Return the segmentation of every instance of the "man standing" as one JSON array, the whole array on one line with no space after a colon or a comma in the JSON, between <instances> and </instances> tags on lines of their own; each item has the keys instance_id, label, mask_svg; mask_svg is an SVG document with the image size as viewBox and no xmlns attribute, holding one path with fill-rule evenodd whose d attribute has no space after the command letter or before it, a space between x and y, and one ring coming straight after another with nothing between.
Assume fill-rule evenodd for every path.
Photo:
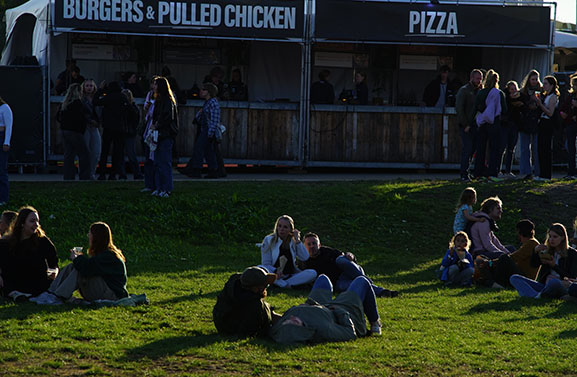
<instances>
[{"instance_id":1,"label":"man standing","mask_svg":"<svg viewBox=\"0 0 577 377\"><path fill-rule=\"evenodd\" d=\"M476 138L477 128L474 121L475 111L475 98L478 92L481 88L481 83L483 78L483 74L479 69L474 69L470 74L470 81L459 89L456 96L456 111L460 130L460 134L462 142L462 148L460 168L461 181L469 181L470 177L468 173L470 166L471 159L475 152L476 146Z\"/></svg>"},{"instance_id":2,"label":"man standing","mask_svg":"<svg viewBox=\"0 0 577 377\"><path fill-rule=\"evenodd\" d=\"M333 86L328 80L330 75L330 71L325 69L320 72L318 76L320 80L311 85L310 101L313 104L333 104L335 95Z\"/></svg>"},{"instance_id":3,"label":"man standing","mask_svg":"<svg viewBox=\"0 0 577 377\"><path fill-rule=\"evenodd\" d=\"M440 69L439 76L428 84L424 90L423 101L427 107L432 107L443 108L449 105L449 98L453 98L454 94L454 89L452 84L449 80L450 67L444 64Z\"/></svg>"},{"instance_id":4,"label":"man standing","mask_svg":"<svg viewBox=\"0 0 577 377\"><path fill-rule=\"evenodd\" d=\"M320 239L318 235L314 233L307 233L304 238L304 244L311 257L307 260L298 262L301 269L314 269L318 275L326 274L337 291L346 291L353 280L359 276L366 276L362 267L356 263L356 257L350 252L344 253L336 249L324 246L321 246ZM377 297L397 297L399 292L390 290L374 285L372 281L367 278L371 285Z\"/></svg>"},{"instance_id":5,"label":"man standing","mask_svg":"<svg viewBox=\"0 0 577 377\"><path fill-rule=\"evenodd\" d=\"M230 335L242 337L261 336L266 336L274 317L281 317L274 312L265 300L267 294L266 287L275 281L277 275L268 273L259 267L249 267L242 274L238 273L231 275L224 288L219 294L213 310L213 321L220 335Z\"/></svg>"}]
</instances>

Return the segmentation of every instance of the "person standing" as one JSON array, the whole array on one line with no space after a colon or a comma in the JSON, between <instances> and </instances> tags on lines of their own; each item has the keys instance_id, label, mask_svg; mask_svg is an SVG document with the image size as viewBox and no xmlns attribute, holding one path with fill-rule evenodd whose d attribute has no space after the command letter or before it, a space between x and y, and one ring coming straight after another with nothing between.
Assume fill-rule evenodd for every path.
<instances>
[{"instance_id":1,"label":"person standing","mask_svg":"<svg viewBox=\"0 0 577 377\"><path fill-rule=\"evenodd\" d=\"M539 176L538 145L538 138L537 134L539 117L541 113L536 98L535 93L540 93L542 85L539 79L539 73L535 70L531 70L525 77L522 82L520 93L521 93L521 98L524 104L521 115L520 131L519 135L520 139L520 173L524 179L531 179L535 176Z\"/></svg>"},{"instance_id":2,"label":"person standing","mask_svg":"<svg viewBox=\"0 0 577 377\"><path fill-rule=\"evenodd\" d=\"M483 73L479 69L474 69L470 74L470 78L469 82L458 90L456 97L456 110L460 131L462 146L460 169L461 181L470 181L469 170L471 161L476 149L476 145L477 127L474 120L475 112L475 98L482 86Z\"/></svg>"},{"instance_id":3,"label":"person standing","mask_svg":"<svg viewBox=\"0 0 577 377\"><path fill-rule=\"evenodd\" d=\"M504 161L505 167L503 174L504 177L513 178L516 176L512 173L512 164L515 148L518 140L519 130L519 125L521 121L521 111L523 104L519 90L518 85L516 81L509 81L506 86L506 94L507 108L506 119L503 120L501 128L501 134L502 150L504 147L505 151L501 156L502 160L498 163L500 169Z\"/></svg>"},{"instance_id":4,"label":"person standing","mask_svg":"<svg viewBox=\"0 0 577 377\"><path fill-rule=\"evenodd\" d=\"M360 105L368 105L368 87L366 81L366 73L362 72L357 72L355 75L355 88L353 92L353 104Z\"/></svg>"},{"instance_id":5,"label":"person standing","mask_svg":"<svg viewBox=\"0 0 577 377\"><path fill-rule=\"evenodd\" d=\"M78 155L79 175L80 180L90 180L90 157L84 136L89 115L88 111L81 99L81 85L75 83L69 87L60 109L57 114L57 119L60 123L62 133L64 148L64 180L74 180L76 175L75 158Z\"/></svg>"},{"instance_id":6,"label":"person standing","mask_svg":"<svg viewBox=\"0 0 577 377\"><path fill-rule=\"evenodd\" d=\"M433 107L442 108L448 105L449 100L454 94L452 85L449 80L450 66L445 65L440 68L438 77L429 83L426 87L423 94L423 101L427 107Z\"/></svg>"},{"instance_id":7,"label":"person standing","mask_svg":"<svg viewBox=\"0 0 577 377\"><path fill-rule=\"evenodd\" d=\"M3 205L7 203L9 199L8 161L13 124L13 114L9 105L0 96L0 140L2 140L2 148L0 152L0 205Z\"/></svg>"},{"instance_id":8,"label":"person standing","mask_svg":"<svg viewBox=\"0 0 577 377\"><path fill-rule=\"evenodd\" d=\"M542 94L543 98L535 96L538 102L538 106L542 112L538 125L538 148L540 172L539 177L536 177L535 180L550 180L552 176L552 154L551 145L555 122L554 115L559 99L559 93L557 81L554 76L545 76L543 83L544 92Z\"/></svg>"},{"instance_id":9,"label":"person standing","mask_svg":"<svg viewBox=\"0 0 577 377\"><path fill-rule=\"evenodd\" d=\"M565 127L567 140L568 162L568 167L566 179L577 179L576 156L577 123L577 72L570 77L571 86L564 101L560 106L560 116Z\"/></svg>"},{"instance_id":10,"label":"person standing","mask_svg":"<svg viewBox=\"0 0 577 377\"><path fill-rule=\"evenodd\" d=\"M311 85L310 102L313 104L333 104L334 102L335 95L333 86L328 80L330 76L330 71L325 69L320 72L318 76L319 80Z\"/></svg>"},{"instance_id":11,"label":"person standing","mask_svg":"<svg viewBox=\"0 0 577 377\"><path fill-rule=\"evenodd\" d=\"M101 148L101 137L99 127L100 122L98 113L93 103L93 101L97 88L95 82L92 80L85 80L82 85L82 102L86 109L88 116L86 128L84 135L86 145L88 149L90 162L90 173L91 179L96 179L96 170L100 156Z\"/></svg>"},{"instance_id":12,"label":"person standing","mask_svg":"<svg viewBox=\"0 0 577 377\"><path fill-rule=\"evenodd\" d=\"M153 117L152 129L158 131L158 140L156 148L154 152L154 180L156 185L152 195L165 198L169 197L173 190L172 161L172 151L175 139L179 129L179 123L176 99L172 91L168 80L164 77L159 77L155 80L156 90L156 94Z\"/></svg>"},{"instance_id":13,"label":"person standing","mask_svg":"<svg viewBox=\"0 0 577 377\"><path fill-rule=\"evenodd\" d=\"M145 186L140 192L150 192L154 191L156 184L154 180L154 151L156 150L157 142L157 136L155 139L156 132L152 129L153 120L154 106L157 88L155 82L158 76L154 76L151 81L150 86L151 90L147 93L144 104L145 122L145 130L143 135L145 160L144 165L144 182Z\"/></svg>"},{"instance_id":14,"label":"person standing","mask_svg":"<svg viewBox=\"0 0 577 377\"><path fill-rule=\"evenodd\" d=\"M140 122L140 110L134 102L134 98L131 91L128 89L123 89L122 93L125 95L129 103L127 114L127 119L125 131L125 144L124 153L127 158L132 171L134 180L138 180L143 179L143 175L140 172L140 167L136 153L136 139L137 129ZM121 166L123 174L122 177L126 178L125 165L123 162Z\"/></svg>"}]
</instances>

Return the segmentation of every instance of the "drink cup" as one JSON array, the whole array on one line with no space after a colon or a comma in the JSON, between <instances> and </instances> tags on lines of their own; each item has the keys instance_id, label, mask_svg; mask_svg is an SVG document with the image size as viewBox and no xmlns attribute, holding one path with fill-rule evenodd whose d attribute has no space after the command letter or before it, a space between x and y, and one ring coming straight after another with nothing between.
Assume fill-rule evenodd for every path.
<instances>
[{"instance_id":1,"label":"drink cup","mask_svg":"<svg viewBox=\"0 0 577 377\"><path fill-rule=\"evenodd\" d=\"M77 254L82 253L83 247L73 247L74 254L75 253Z\"/></svg>"}]
</instances>

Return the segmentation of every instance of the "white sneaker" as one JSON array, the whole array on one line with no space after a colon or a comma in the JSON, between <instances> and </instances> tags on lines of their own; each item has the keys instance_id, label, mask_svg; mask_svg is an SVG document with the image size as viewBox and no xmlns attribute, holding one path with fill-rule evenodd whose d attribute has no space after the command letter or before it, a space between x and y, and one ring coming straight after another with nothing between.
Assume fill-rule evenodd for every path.
<instances>
[{"instance_id":1,"label":"white sneaker","mask_svg":"<svg viewBox=\"0 0 577 377\"><path fill-rule=\"evenodd\" d=\"M151 196L159 196L160 192L161 191L155 190L151 193Z\"/></svg>"},{"instance_id":2,"label":"white sneaker","mask_svg":"<svg viewBox=\"0 0 577 377\"><path fill-rule=\"evenodd\" d=\"M146 192L150 192L153 190L151 189L146 187L142 189L139 191L144 193Z\"/></svg>"},{"instance_id":3,"label":"white sneaker","mask_svg":"<svg viewBox=\"0 0 577 377\"><path fill-rule=\"evenodd\" d=\"M165 191L158 193L158 197L166 198L170 197L170 192Z\"/></svg>"},{"instance_id":4,"label":"white sneaker","mask_svg":"<svg viewBox=\"0 0 577 377\"><path fill-rule=\"evenodd\" d=\"M382 330L381 332L382 326L380 320L380 319L376 321L371 323L370 325L370 329L371 335L375 335L379 336L382 335Z\"/></svg>"}]
</instances>

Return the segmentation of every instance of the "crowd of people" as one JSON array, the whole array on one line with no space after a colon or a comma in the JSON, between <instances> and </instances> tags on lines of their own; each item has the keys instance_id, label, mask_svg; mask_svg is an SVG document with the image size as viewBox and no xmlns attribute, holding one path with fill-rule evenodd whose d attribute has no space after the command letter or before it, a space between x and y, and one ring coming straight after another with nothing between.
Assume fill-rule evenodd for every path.
<instances>
[{"instance_id":1,"label":"crowd of people","mask_svg":"<svg viewBox=\"0 0 577 377\"><path fill-rule=\"evenodd\" d=\"M574 247L577 235L577 218L574 224L574 232L571 244L565 225L556 222L550 226L543 245L535 237L535 224L527 219L521 219L516 225L516 231L520 244L518 248L509 245L504 246L494 232L498 231L497 221L501 219L502 211L502 201L497 197L491 197L484 200L479 211L472 212L472 207L476 202L476 193L473 187L468 187L462 193L456 212L453 229L454 233L439 269L440 279L447 285L470 286L474 283L495 288L513 287L518 291L520 296L538 298L543 297L570 300L577 300L577 251Z\"/></svg>"},{"instance_id":2,"label":"crowd of people","mask_svg":"<svg viewBox=\"0 0 577 377\"><path fill-rule=\"evenodd\" d=\"M115 301L128 297L126 286L127 276L124 256L121 250L114 244L110 227L106 223L98 222L91 224L88 233L88 251L83 253L83 247L75 247L70 250L71 263L59 271L59 261L56 248L41 226L38 211L32 207L26 206L17 211L4 211L0 218L0 292L2 296L17 301L30 301L38 304L55 305L74 300L73 295L76 290L85 302L93 302L105 300Z\"/></svg>"},{"instance_id":3,"label":"crowd of people","mask_svg":"<svg viewBox=\"0 0 577 377\"><path fill-rule=\"evenodd\" d=\"M549 181L552 177L552 141L554 130L564 129L566 136L566 147L568 154L566 179L577 179L576 160L577 112L577 72L570 76L570 87L566 93L560 93L558 82L554 76L545 76L541 82L539 71L532 70L525 76L520 87L516 81L507 81L504 93L500 88L500 75L492 69L486 72L475 68L470 74L469 82L460 88L456 94L456 109L462 143L460 170L461 180L486 179L494 181L516 177L511 169L516 145L520 140L520 177L527 180ZM470 169L474 157L474 171ZM444 90L436 88L436 93Z\"/></svg>"}]
</instances>

